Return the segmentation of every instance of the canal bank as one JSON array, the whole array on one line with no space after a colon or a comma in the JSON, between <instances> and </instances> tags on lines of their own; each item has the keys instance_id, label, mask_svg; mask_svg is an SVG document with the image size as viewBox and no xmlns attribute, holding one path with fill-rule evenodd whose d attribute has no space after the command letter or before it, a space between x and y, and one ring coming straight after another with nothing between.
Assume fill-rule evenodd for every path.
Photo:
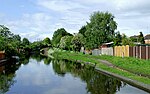
<instances>
[{"instance_id":1,"label":"canal bank","mask_svg":"<svg viewBox=\"0 0 150 94\"><path fill-rule=\"evenodd\" d=\"M53 55L57 58L58 58L70 60L72 61L76 61L84 64L88 64L96 67L94 68L102 73L118 78L130 84L139 88L148 92L150 92L150 79L148 77L140 76L136 74L132 73L128 71L123 70L116 68L112 67L114 66L109 66L100 62L98 59L92 58L90 57L92 56L86 55L82 55L81 53L77 53L63 52L57 52L57 53Z\"/></svg>"}]
</instances>

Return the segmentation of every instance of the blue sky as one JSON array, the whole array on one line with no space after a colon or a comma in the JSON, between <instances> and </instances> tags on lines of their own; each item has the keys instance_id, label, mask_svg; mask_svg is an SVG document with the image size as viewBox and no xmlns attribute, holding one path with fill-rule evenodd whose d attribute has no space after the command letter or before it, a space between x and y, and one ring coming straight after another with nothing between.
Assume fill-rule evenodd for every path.
<instances>
[{"instance_id":1,"label":"blue sky","mask_svg":"<svg viewBox=\"0 0 150 94\"><path fill-rule=\"evenodd\" d=\"M68 32L72 33L76 33L89 20L90 15L95 11L106 11L110 12L115 16L115 20L118 24L118 29L116 30L129 36L140 34L139 33L141 30L145 35L150 33L150 1L148 0L136 0L136 2L132 0L0 0L0 24L7 25L13 33L21 35L21 37L26 37L31 41L41 40L45 38L46 37L52 38L53 32L59 28L64 27Z\"/></svg>"}]
</instances>

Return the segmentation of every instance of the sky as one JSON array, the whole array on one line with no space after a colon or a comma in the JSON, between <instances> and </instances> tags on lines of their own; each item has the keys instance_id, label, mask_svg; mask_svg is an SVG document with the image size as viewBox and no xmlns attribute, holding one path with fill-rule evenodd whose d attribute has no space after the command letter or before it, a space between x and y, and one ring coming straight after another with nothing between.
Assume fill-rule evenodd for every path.
<instances>
[{"instance_id":1,"label":"sky","mask_svg":"<svg viewBox=\"0 0 150 94\"><path fill-rule=\"evenodd\" d=\"M144 35L149 34L150 34L150 0L0 0L0 24L3 25L7 26L10 30L12 32L15 34L19 34L22 38L27 37L31 42L35 41L42 40L47 37L52 38L54 31L55 31L60 28L64 28L70 33L77 33L82 26L86 25L86 22L89 22L90 15L94 12L96 11L107 12L107 11L111 13L115 16L115 21L117 22L118 26L116 31L120 31L122 35L122 33L124 33L128 36L138 35L140 31L142 31Z\"/></svg>"}]
</instances>

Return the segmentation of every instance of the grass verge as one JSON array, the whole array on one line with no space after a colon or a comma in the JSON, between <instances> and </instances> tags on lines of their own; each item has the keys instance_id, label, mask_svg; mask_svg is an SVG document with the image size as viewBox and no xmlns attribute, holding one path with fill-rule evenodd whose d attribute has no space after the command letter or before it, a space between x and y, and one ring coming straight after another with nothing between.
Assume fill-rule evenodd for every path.
<instances>
[{"instance_id":1,"label":"grass verge","mask_svg":"<svg viewBox=\"0 0 150 94\"><path fill-rule=\"evenodd\" d=\"M65 59L75 61L80 60L84 62L89 62L95 64L96 62L96 67L100 68L109 72L110 72L126 77L143 83L146 84L150 85L150 79L146 77L136 75L136 74L128 72L129 71L124 71L114 68L110 67L99 62L98 59L101 59L106 60L112 63L117 66L124 68L128 69L126 70L131 70L135 72L136 73L148 74L149 76L150 64L147 62L150 62L150 60L143 60L132 58L122 58L110 56L98 56L84 55L80 53L68 52L56 52L55 54L54 52L54 57L57 57L61 59ZM140 68L142 69L139 69Z\"/></svg>"}]
</instances>

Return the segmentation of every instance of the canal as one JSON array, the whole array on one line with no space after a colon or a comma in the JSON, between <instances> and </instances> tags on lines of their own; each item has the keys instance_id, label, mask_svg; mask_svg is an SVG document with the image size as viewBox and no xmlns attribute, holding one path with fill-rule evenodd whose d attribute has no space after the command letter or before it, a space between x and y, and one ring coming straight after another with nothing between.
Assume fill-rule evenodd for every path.
<instances>
[{"instance_id":1,"label":"canal","mask_svg":"<svg viewBox=\"0 0 150 94\"><path fill-rule=\"evenodd\" d=\"M144 91L130 85L124 82L112 77L107 76L98 72L94 70L94 68L87 65L85 66L78 63L73 62L64 60L56 60L49 58L37 55L35 55L30 57L26 57L25 59L18 62L9 61L8 63L0 66L0 94L148 94L148 93Z\"/></svg>"}]
</instances>

